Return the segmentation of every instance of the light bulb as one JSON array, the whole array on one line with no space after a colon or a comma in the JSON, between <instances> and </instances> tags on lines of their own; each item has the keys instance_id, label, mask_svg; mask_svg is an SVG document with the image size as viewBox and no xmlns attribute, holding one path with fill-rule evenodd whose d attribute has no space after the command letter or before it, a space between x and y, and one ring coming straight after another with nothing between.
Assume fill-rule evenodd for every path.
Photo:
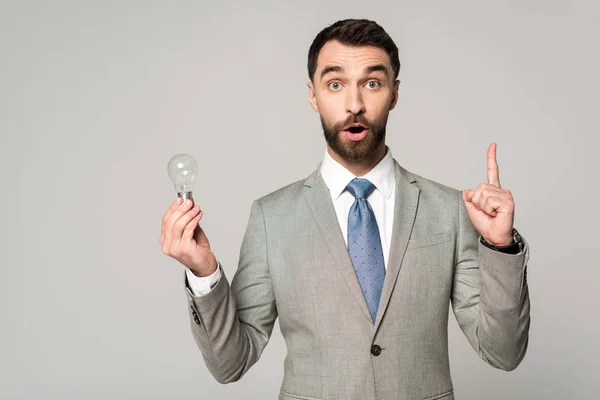
<instances>
[{"instance_id":1,"label":"light bulb","mask_svg":"<svg viewBox=\"0 0 600 400\"><path fill-rule=\"evenodd\" d=\"M178 154L171 158L168 164L168 173L173 183L178 196L185 200L190 198L193 202L192 189L193 182L197 175L197 165L194 159L190 156L186 154Z\"/></svg>"}]
</instances>

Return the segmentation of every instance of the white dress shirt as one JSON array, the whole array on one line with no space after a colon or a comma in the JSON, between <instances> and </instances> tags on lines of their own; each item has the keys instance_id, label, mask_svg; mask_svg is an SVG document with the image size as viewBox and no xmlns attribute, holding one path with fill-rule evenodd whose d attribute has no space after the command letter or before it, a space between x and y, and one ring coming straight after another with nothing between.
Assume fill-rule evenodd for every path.
<instances>
[{"instance_id":1,"label":"white dress shirt","mask_svg":"<svg viewBox=\"0 0 600 400\"><path fill-rule=\"evenodd\" d=\"M367 199L373 210L379 230L386 271L387 267L392 231L395 200L395 167L390 148L386 148L387 152L383 159L370 171L360 178L367 179L374 184L376 188ZM356 199L345 188L356 176L332 158L326 149L320 172L322 177L329 190L342 234L347 246L347 227L349 210ZM186 269L188 285L192 294L196 296L201 296L209 293L219 280L222 273L220 263L212 275L205 277L197 277L190 270Z\"/></svg>"}]
</instances>

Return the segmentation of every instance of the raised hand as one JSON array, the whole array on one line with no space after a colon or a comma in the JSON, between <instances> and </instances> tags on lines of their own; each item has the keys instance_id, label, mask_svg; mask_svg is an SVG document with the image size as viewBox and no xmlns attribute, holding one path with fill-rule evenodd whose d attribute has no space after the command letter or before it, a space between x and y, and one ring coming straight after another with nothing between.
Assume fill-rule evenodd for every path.
<instances>
[{"instance_id":1,"label":"raised hand","mask_svg":"<svg viewBox=\"0 0 600 400\"><path fill-rule=\"evenodd\" d=\"M476 190L466 189L461 193L468 213L472 223L486 241L491 244L497 246L504 246L513 242L512 231L514 220L514 213L515 205L513 199L512 194L509 190L501 188L499 177L499 169L496 158L496 143L491 143L488 149L487 156L487 183L481 183Z\"/></svg>"},{"instance_id":2,"label":"raised hand","mask_svg":"<svg viewBox=\"0 0 600 400\"><path fill-rule=\"evenodd\" d=\"M203 214L198 205L194 205L192 201L182 202L182 198L177 198L170 206L162 218L162 224L160 242L161 248L163 253L175 259L188 268L197 276L207 276L213 273L217 267L216 259L214 255L211 251L209 242L203 230L199 225L201 219Z\"/></svg>"}]
</instances>

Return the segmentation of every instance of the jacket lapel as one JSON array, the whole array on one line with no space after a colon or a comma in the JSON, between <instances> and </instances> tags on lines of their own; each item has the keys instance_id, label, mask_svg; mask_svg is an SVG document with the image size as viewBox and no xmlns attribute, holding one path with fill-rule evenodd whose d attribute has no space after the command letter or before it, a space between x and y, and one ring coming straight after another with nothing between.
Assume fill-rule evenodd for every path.
<instances>
[{"instance_id":1,"label":"jacket lapel","mask_svg":"<svg viewBox=\"0 0 600 400\"><path fill-rule=\"evenodd\" d=\"M414 223L419 199L420 190L417 185L414 177L394 160L396 169L395 174L396 185L395 188L395 196L394 215L390 247L390 251L384 284L375 323L375 331L377 331L388 304L398 276Z\"/></svg>"},{"instance_id":2,"label":"jacket lapel","mask_svg":"<svg viewBox=\"0 0 600 400\"><path fill-rule=\"evenodd\" d=\"M363 312L369 323L372 324L371 317L365 300L353 267L337 218L330 193L320 174L320 164L316 171L306 180L304 184L309 187L305 192L304 196L313 218L317 225L322 235L324 241L335 261L335 266L332 272L342 275Z\"/></svg>"},{"instance_id":3,"label":"jacket lapel","mask_svg":"<svg viewBox=\"0 0 600 400\"><path fill-rule=\"evenodd\" d=\"M320 174L320 164L317 169L303 184L309 188L305 192L304 196L313 218L321 233L325 243L335 260L334 272L342 275L369 323L372 324L371 317L347 249L337 218L330 194ZM384 315L397 279L415 220L418 205L420 190L417 185L414 177L394 160L395 166L395 199L392 235L387 270L374 328L374 332L376 332Z\"/></svg>"}]
</instances>

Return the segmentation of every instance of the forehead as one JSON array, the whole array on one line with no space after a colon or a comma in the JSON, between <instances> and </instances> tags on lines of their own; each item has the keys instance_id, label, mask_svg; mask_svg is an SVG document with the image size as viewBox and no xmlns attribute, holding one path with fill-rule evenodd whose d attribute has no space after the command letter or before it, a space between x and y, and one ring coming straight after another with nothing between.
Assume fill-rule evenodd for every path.
<instances>
[{"instance_id":1,"label":"forehead","mask_svg":"<svg viewBox=\"0 0 600 400\"><path fill-rule=\"evenodd\" d=\"M349 46L334 40L327 42L321 49L318 55L316 73L320 72L325 66L339 66L346 70L363 70L367 67L372 65L383 64L392 72L390 56L383 49L373 46Z\"/></svg>"}]
</instances>

